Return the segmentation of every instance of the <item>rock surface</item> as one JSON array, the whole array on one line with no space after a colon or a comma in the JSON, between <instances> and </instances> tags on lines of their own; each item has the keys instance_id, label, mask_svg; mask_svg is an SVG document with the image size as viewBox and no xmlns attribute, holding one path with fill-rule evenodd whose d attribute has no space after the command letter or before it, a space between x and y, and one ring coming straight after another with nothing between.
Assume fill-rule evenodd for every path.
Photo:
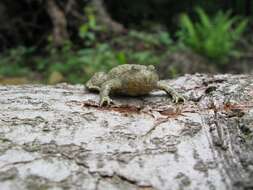
<instances>
[{"instance_id":1,"label":"rock surface","mask_svg":"<svg viewBox=\"0 0 253 190\"><path fill-rule=\"evenodd\" d=\"M115 105L108 107L98 107L99 96L87 92L82 85L74 85L61 84L53 86L33 85L9 86L0 86L0 189L6 190L35 189L85 189L89 190L116 189L134 189L141 190L164 189L168 190L199 189L221 190L226 189L253 189L253 77L245 75L218 75L212 76L200 75L187 75L167 82L181 92L189 100L182 105L175 105L162 91L156 91L147 96L134 98L126 97L113 97Z\"/></svg>"}]
</instances>

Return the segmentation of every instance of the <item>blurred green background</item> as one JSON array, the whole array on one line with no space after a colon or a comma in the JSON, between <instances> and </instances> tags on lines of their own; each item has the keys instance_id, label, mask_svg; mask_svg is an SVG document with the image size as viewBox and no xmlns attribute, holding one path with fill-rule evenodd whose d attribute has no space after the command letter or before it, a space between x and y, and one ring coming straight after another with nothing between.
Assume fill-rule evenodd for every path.
<instances>
[{"instance_id":1,"label":"blurred green background","mask_svg":"<svg viewBox=\"0 0 253 190\"><path fill-rule=\"evenodd\" d=\"M31 0L10 1L3 0L0 3L0 84L46 83L53 84L60 82L77 83L85 83L93 73L101 70L106 71L120 64L154 64L162 78L173 78L188 73L253 73L253 40L252 29L253 2L249 0L142 0L135 1L131 0Z\"/></svg>"}]
</instances>

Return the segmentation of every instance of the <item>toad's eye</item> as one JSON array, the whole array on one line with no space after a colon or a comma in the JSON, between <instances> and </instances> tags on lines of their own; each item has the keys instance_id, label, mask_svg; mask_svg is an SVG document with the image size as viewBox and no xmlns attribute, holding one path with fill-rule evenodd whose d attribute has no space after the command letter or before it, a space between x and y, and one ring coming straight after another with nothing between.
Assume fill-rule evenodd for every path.
<instances>
[{"instance_id":1,"label":"toad's eye","mask_svg":"<svg viewBox=\"0 0 253 190\"><path fill-rule=\"evenodd\" d=\"M155 67L152 65L148 65L147 69L148 67L148 70L155 71Z\"/></svg>"}]
</instances>

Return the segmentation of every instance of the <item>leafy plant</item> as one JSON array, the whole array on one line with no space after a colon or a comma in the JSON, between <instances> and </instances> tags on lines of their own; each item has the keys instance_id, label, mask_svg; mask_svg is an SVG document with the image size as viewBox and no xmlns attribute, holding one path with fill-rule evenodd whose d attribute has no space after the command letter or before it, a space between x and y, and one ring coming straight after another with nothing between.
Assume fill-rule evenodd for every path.
<instances>
[{"instance_id":1,"label":"leafy plant","mask_svg":"<svg viewBox=\"0 0 253 190\"><path fill-rule=\"evenodd\" d=\"M102 31L103 27L97 24L96 16L94 8L87 6L85 9L85 14L87 17L87 22L81 25L79 29L79 37L85 40L85 42L84 40L85 45L90 46L96 42L96 32Z\"/></svg>"},{"instance_id":2,"label":"leafy plant","mask_svg":"<svg viewBox=\"0 0 253 190\"><path fill-rule=\"evenodd\" d=\"M129 34L129 37L136 38L134 39L139 40L141 41L147 45L152 46L162 46L160 45L168 46L172 44L172 40L169 34L170 33L165 32L161 32L163 31L154 34L152 33L139 32L137 31L132 30Z\"/></svg>"},{"instance_id":3,"label":"leafy plant","mask_svg":"<svg viewBox=\"0 0 253 190\"><path fill-rule=\"evenodd\" d=\"M129 53L128 51L128 56L127 56L130 63L140 64L147 65L153 64L154 65L159 63L162 56L161 55L159 56L154 53L155 52L150 51L146 51L134 52L130 51Z\"/></svg>"},{"instance_id":4,"label":"leafy plant","mask_svg":"<svg viewBox=\"0 0 253 190\"><path fill-rule=\"evenodd\" d=\"M184 43L187 46L191 48L198 53L202 54L208 57L208 58L220 61L224 60L226 57L234 53L236 50L235 44L240 38L247 25L247 20L243 20L238 17L231 17L231 12L222 13L221 11L212 17L207 15L205 11L198 7L196 10L198 18L198 22L194 22L188 15L184 14L181 16L180 25L180 30L178 34L180 41Z\"/></svg>"},{"instance_id":5,"label":"leafy plant","mask_svg":"<svg viewBox=\"0 0 253 190\"><path fill-rule=\"evenodd\" d=\"M110 41L106 40L99 40L99 34L103 33L99 26L96 23L95 19L91 11L89 21L79 29L85 42L89 42L78 49L71 41L66 41L61 48L55 48L52 44L49 35L46 51L40 54L33 48L21 47L10 50L4 54L0 55L0 76L29 76L41 82L48 82L52 84L56 82L85 83L95 72L102 71L107 71L120 64L125 64L129 63L149 65L159 63L166 51L172 43L172 41L169 34L165 32L151 33L133 31L126 35L113 37ZM98 36L93 40L88 40L87 33L91 33Z\"/></svg>"},{"instance_id":6,"label":"leafy plant","mask_svg":"<svg viewBox=\"0 0 253 190\"><path fill-rule=\"evenodd\" d=\"M48 59L44 65L48 66L48 72L49 74L55 71L61 73L64 77L65 81L73 83L83 83L93 75L96 71L107 71L116 66L120 64L132 63L149 65L150 64L156 64L160 62L161 55L157 55L153 52L148 50L144 51L134 52L130 50L122 50L120 51L116 50L106 43L97 44L94 48L83 48L76 52L70 51L62 53L54 54L50 57ZM47 64L52 63L54 64Z\"/></svg>"},{"instance_id":7,"label":"leafy plant","mask_svg":"<svg viewBox=\"0 0 253 190\"><path fill-rule=\"evenodd\" d=\"M162 32L158 33L158 39L160 43L161 44L167 46L168 46L172 45L173 41L171 38L170 34L167 32Z\"/></svg>"},{"instance_id":8,"label":"leafy plant","mask_svg":"<svg viewBox=\"0 0 253 190\"><path fill-rule=\"evenodd\" d=\"M21 46L19 47L14 49L10 49L9 51L5 53L0 56L0 75L7 76L18 76L25 75L30 72L28 71L30 70L28 66L29 62L28 60L30 56L34 51L34 48L28 48Z\"/></svg>"}]
</instances>

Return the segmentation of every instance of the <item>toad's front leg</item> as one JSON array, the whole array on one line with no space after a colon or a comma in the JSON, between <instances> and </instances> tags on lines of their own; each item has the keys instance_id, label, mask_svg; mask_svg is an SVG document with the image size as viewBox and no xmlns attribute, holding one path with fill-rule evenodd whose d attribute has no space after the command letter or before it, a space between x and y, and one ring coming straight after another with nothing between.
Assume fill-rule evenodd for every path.
<instances>
[{"instance_id":1,"label":"toad's front leg","mask_svg":"<svg viewBox=\"0 0 253 190\"><path fill-rule=\"evenodd\" d=\"M181 103L185 102L185 98L181 95L176 92L176 90L170 87L163 81L158 81L157 84L157 89L163 90L172 97L172 101L176 103L183 102Z\"/></svg>"},{"instance_id":2,"label":"toad's front leg","mask_svg":"<svg viewBox=\"0 0 253 190\"><path fill-rule=\"evenodd\" d=\"M109 98L110 92L111 92L115 90L120 88L121 87L121 83L120 81L116 79L113 79L108 81L103 84L100 90L100 106L108 105L112 103L112 101L110 97Z\"/></svg>"}]
</instances>

